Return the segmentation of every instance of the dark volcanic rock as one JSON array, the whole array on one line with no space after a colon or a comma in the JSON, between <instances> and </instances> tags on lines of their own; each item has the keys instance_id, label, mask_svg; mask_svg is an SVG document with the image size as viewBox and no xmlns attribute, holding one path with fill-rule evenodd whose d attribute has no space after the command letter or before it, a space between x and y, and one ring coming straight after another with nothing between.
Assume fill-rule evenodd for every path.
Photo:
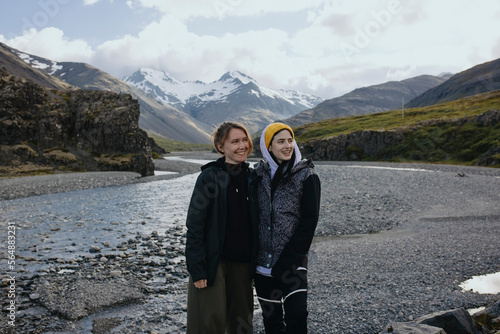
<instances>
[{"instance_id":1,"label":"dark volcanic rock","mask_svg":"<svg viewBox=\"0 0 500 334\"><path fill-rule=\"evenodd\" d=\"M138 172L143 176L153 175L154 171L150 143L146 133L139 128L139 104L130 95L101 91L74 90L62 91L48 90L28 80L15 77L0 70L0 137L1 151L0 166L4 172L13 173L22 171L45 170L130 171ZM29 170L19 170L19 166L30 166Z\"/></svg>"},{"instance_id":2,"label":"dark volcanic rock","mask_svg":"<svg viewBox=\"0 0 500 334\"><path fill-rule=\"evenodd\" d=\"M500 299L488 305L485 309L474 314L473 318L476 324L481 327L484 333L488 333L489 330L494 331L500 331Z\"/></svg>"},{"instance_id":3,"label":"dark volcanic rock","mask_svg":"<svg viewBox=\"0 0 500 334\"><path fill-rule=\"evenodd\" d=\"M394 323L387 326L385 331L380 332L382 333L391 332L397 334L410 334L427 333L444 334L448 333L459 334L481 334L481 332L475 328L473 320L468 311L462 308L449 310L427 315L415 320L414 322Z\"/></svg>"},{"instance_id":4,"label":"dark volcanic rock","mask_svg":"<svg viewBox=\"0 0 500 334\"><path fill-rule=\"evenodd\" d=\"M347 134L342 134L338 136L322 140L310 141L301 147L303 156L311 157L314 160L352 161L359 160L364 157L373 157L381 151L389 146L402 141L404 137L403 133L396 131L383 131L366 130Z\"/></svg>"}]
</instances>

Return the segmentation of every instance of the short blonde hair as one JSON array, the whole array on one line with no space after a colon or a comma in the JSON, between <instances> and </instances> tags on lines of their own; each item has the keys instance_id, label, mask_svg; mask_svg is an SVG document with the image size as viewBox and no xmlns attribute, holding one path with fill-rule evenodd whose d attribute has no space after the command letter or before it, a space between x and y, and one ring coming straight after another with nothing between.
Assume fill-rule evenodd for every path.
<instances>
[{"instance_id":1,"label":"short blonde hair","mask_svg":"<svg viewBox=\"0 0 500 334\"><path fill-rule=\"evenodd\" d=\"M239 129L246 133L249 143L249 151L248 156L253 152L253 144L250 136L246 128L242 125L238 123L234 122L225 122L221 124L217 128L212 135L212 139L214 147L218 154L224 156L224 153L220 151L219 146L222 146L227 138L231 129Z\"/></svg>"}]
</instances>

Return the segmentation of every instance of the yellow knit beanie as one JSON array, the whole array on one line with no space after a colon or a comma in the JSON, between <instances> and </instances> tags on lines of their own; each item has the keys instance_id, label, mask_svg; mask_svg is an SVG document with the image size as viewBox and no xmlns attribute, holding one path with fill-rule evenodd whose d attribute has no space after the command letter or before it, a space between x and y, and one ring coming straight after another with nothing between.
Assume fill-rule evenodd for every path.
<instances>
[{"instance_id":1,"label":"yellow knit beanie","mask_svg":"<svg viewBox=\"0 0 500 334\"><path fill-rule=\"evenodd\" d=\"M265 142L266 148L268 148L274 135L278 132L284 129L285 129L289 130L292 136L292 138L294 138L294 134L292 128L289 126L285 124L281 123L272 123L266 128L265 133Z\"/></svg>"}]
</instances>

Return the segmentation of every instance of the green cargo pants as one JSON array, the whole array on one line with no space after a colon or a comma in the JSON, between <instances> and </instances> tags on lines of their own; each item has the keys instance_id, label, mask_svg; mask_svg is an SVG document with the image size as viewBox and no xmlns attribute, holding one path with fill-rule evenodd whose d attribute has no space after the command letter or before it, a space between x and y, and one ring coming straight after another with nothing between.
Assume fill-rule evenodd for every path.
<instances>
[{"instance_id":1,"label":"green cargo pants","mask_svg":"<svg viewBox=\"0 0 500 334\"><path fill-rule=\"evenodd\" d=\"M191 275L189 279L188 294L187 327L187 334L242 334L253 333L253 292L251 276L252 267L250 263L243 263L220 260L218 269L214 285L202 289L198 289L194 286Z\"/></svg>"}]
</instances>

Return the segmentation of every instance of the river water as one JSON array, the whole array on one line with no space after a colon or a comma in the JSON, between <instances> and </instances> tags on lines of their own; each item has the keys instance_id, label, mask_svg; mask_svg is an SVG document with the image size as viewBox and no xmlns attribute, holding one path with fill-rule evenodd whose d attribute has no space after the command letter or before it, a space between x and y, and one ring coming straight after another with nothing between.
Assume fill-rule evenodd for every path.
<instances>
[{"instance_id":1,"label":"river water","mask_svg":"<svg viewBox=\"0 0 500 334\"><path fill-rule=\"evenodd\" d=\"M1 218L3 222L14 222L16 227L16 252L22 264L23 258L35 255L38 259L59 258L66 260L88 254L90 246L103 247L103 243L109 243L110 249L131 238L138 233L149 234L154 231L164 234L167 229L178 224L184 224L188 204L197 174L191 174L168 180L130 184L44 195L5 201L0 201ZM41 267L31 264L25 270L36 271Z\"/></svg>"}]
</instances>

